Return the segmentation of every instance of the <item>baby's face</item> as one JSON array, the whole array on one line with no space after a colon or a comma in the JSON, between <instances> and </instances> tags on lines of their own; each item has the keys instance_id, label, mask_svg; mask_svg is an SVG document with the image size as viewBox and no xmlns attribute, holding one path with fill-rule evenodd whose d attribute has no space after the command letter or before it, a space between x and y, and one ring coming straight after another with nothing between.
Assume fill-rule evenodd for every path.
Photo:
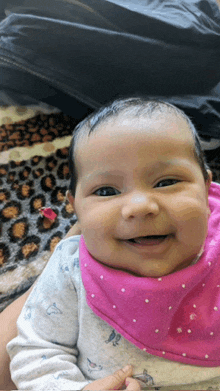
<instances>
[{"instance_id":1,"label":"baby's face","mask_svg":"<svg viewBox=\"0 0 220 391\"><path fill-rule=\"evenodd\" d=\"M161 120L143 118L139 120L121 117L99 126L87 139L79 141L76 156L77 167L79 175L74 202L74 206L88 250L96 260L111 267L125 270L139 276L154 277L160 277L189 266L200 251L207 235L207 227L209 211L208 202L208 191L211 181L211 172L209 180L206 184L201 170L193 154L193 138L184 120L171 116Z\"/></svg>"}]
</instances>

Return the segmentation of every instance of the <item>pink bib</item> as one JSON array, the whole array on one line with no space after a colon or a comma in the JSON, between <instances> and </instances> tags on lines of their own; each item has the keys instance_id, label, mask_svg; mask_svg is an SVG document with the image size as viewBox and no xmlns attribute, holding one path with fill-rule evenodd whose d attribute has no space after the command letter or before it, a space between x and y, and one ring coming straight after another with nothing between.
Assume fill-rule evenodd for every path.
<instances>
[{"instance_id":1,"label":"pink bib","mask_svg":"<svg viewBox=\"0 0 220 391\"><path fill-rule=\"evenodd\" d=\"M79 245L80 257L80 264L82 279L86 292L87 303L94 313L114 328L125 338L139 348L153 355L163 357L170 360L198 366L213 367L220 366L220 185L212 182L209 192L209 204L211 212L208 233L205 243L203 254L197 263L175 273L159 278L137 277L126 272L110 268L96 261L87 250L83 236L81 236Z\"/></svg>"}]
</instances>

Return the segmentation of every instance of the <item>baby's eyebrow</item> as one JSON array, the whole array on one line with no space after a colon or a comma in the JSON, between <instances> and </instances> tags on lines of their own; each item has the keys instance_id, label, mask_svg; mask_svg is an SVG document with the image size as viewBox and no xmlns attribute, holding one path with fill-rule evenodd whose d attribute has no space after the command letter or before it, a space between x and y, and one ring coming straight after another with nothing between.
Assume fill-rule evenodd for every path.
<instances>
[{"instance_id":1,"label":"baby's eyebrow","mask_svg":"<svg viewBox=\"0 0 220 391\"><path fill-rule=\"evenodd\" d=\"M167 168L167 167L180 165L182 164L175 159L171 159L173 160L161 161L157 162L156 164L151 167L148 167L147 172L148 170L148 176L151 177L155 172L156 171L162 171L162 170Z\"/></svg>"},{"instance_id":2,"label":"baby's eyebrow","mask_svg":"<svg viewBox=\"0 0 220 391\"><path fill-rule=\"evenodd\" d=\"M95 172L94 172L85 176L84 179L87 180L92 180L97 177L106 177L110 178L116 177L122 179L124 177L121 171L97 171Z\"/></svg>"},{"instance_id":3,"label":"baby's eyebrow","mask_svg":"<svg viewBox=\"0 0 220 391\"><path fill-rule=\"evenodd\" d=\"M192 167L192 163L190 159L184 158L173 158L173 159L161 161L155 163L149 166L142 168L141 173L142 176L150 179L151 181L151 177L158 173L162 174L164 170L166 172L170 167L172 171L173 170L181 168L183 170L188 170ZM87 185L95 180L111 180L121 182L125 181L125 172L121 170L112 170L104 171L100 169L91 173L86 174L82 175L81 179L83 186ZM133 172L136 170L134 166ZM172 173L170 170L169 172L171 175Z\"/></svg>"},{"instance_id":4,"label":"baby's eyebrow","mask_svg":"<svg viewBox=\"0 0 220 391\"><path fill-rule=\"evenodd\" d=\"M94 178L103 177L113 178L117 177L117 179L123 179L124 177L123 172L120 170L113 170L105 171L100 170L93 172L90 174L84 176L84 179L87 180L93 180ZM166 168L175 164L177 164L176 161L174 163L174 160L168 160L170 161L166 161L162 162L163 161L158 162L151 167L148 167L145 169L149 176L153 175L154 172ZM179 166L180 164L180 163L178 164Z\"/></svg>"}]
</instances>

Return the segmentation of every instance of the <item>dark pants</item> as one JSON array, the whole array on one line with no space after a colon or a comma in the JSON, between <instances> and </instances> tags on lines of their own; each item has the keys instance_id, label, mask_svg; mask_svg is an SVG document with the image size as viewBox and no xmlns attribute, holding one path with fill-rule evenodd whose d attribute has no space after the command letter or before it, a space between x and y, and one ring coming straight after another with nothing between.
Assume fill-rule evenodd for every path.
<instances>
[{"instance_id":1,"label":"dark pants","mask_svg":"<svg viewBox=\"0 0 220 391\"><path fill-rule=\"evenodd\" d=\"M113 99L121 96L142 95L152 98L165 100L176 105L185 111L192 119L201 135L220 138L220 12L215 0L186 0L176 2L169 0L84 0L76 2L71 0L1 0L0 9L0 90L0 105L7 104L29 105L41 101L57 107L66 113L81 119L90 111Z\"/></svg>"}]
</instances>

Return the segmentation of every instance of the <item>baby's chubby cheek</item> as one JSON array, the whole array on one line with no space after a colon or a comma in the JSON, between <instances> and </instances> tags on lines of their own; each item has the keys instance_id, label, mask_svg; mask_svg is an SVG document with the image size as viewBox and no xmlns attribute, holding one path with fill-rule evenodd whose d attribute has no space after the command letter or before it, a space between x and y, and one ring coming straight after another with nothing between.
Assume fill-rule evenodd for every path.
<instances>
[{"instance_id":1,"label":"baby's chubby cheek","mask_svg":"<svg viewBox=\"0 0 220 391\"><path fill-rule=\"evenodd\" d=\"M82 234L86 243L87 247L89 251L96 250L102 246L109 240L108 236L105 231L106 231L104 227L99 225L98 221L97 224L92 224L94 225L90 226L83 227L82 232Z\"/></svg>"},{"instance_id":2,"label":"baby's chubby cheek","mask_svg":"<svg viewBox=\"0 0 220 391\"><path fill-rule=\"evenodd\" d=\"M201 247L205 241L208 231L208 214L203 212L203 213L195 209L190 211L186 211L186 213L181 213L180 218L178 222L178 229L176 233L177 239L181 240L181 242L186 244L192 246L192 248Z\"/></svg>"}]
</instances>

